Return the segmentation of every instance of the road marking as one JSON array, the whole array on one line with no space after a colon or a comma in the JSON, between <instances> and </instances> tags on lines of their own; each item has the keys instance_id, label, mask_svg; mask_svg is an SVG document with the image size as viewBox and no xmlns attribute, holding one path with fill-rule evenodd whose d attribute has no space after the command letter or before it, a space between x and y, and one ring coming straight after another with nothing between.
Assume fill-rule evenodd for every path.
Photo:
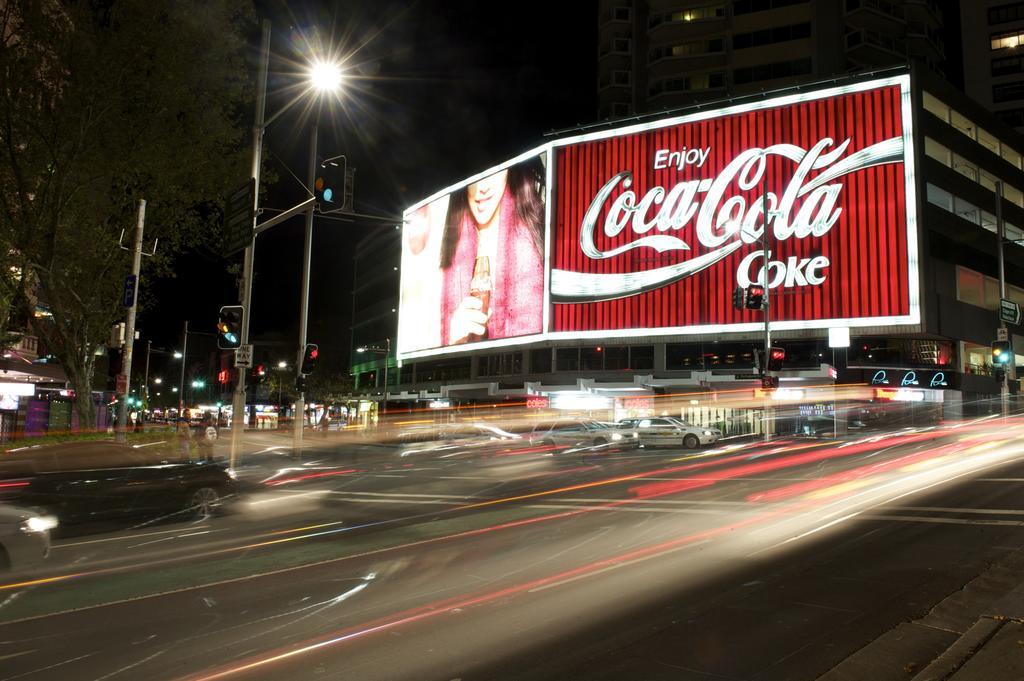
<instances>
[{"instance_id":1,"label":"road marking","mask_svg":"<svg viewBox=\"0 0 1024 681\"><path fill-rule=\"evenodd\" d=\"M400 493L396 493L387 492L383 493L377 492L359 492L344 490L334 490L330 493L365 496L384 497L397 497L451 499L469 499L476 498L470 495L432 494ZM300 493L300 490L281 490L290 493Z\"/></svg>"},{"instance_id":2,"label":"road marking","mask_svg":"<svg viewBox=\"0 0 1024 681\"><path fill-rule=\"evenodd\" d=\"M945 524L980 525L1019 526L1024 526L1024 521L1011 520L970 519L924 516L880 515L863 515L862 518L873 520L898 521L901 522L925 522Z\"/></svg>"},{"instance_id":3,"label":"road marking","mask_svg":"<svg viewBox=\"0 0 1024 681\"><path fill-rule=\"evenodd\" d=\"M720 511L705 509L663 508L654 508L630 506L591 506L569 505L547 504L528 505L527 508L558 510L572 510L618 512L618 511L652 513L677 514L699 514L720 515L725 511Z\"/></svg>"},{"instance_id":4,"label":"road marking","mask_svg":"<svg viewBox=\"0 0 1024 681\"><path fill-rule=\"evenodd\" d=\"M64 543L55 543L50 547L53 549L63 548L109 542L114 541L133 540L144 537L181 532L182 528L160 531L127 535L114 537L76 542ZM197 529L209 527L208 525L195 526ZM221 528L215 531L221 531L225 528Z\"/></svg>"},{"instance_id":5,"label":"road marking","mask_svg":"<svg viewBox=\"0 0 1024 681\"><path fill-rule=\"evenodd\" d=\"M893 507L887 507L894 510L951 513L984 514L997 515L1024 515L1024 510L1012 509L986 509L964 508L934 507L902 506L895 506Z\"/></svg>"},{"instance_id":6,"label":"road marking","mask_svg":"<svg viewBox=\"0 0 1024 681\"><path fill-rule=\"evenodd\" d=\"M739 501L735 502L729 501L706 501L675 499L644 499L620 498L616 499L606 498L578 497L576 498L568 497L566 498L557 498L553 501L562 502L605 503L616 503L626 501L635 501L647 504L686 506L691 504L698 505L717 505L733 507L737 506L746 507L750 505L748 502Z\"/></svg>"},{"instance_id":7,"label":"road marking","mask_svg":"<svg viewBox=\"0 0 1024 681\"><path fill-rule=\"evenodd\" d=\"M991 482L1024 482L1024 478L980 478L976 481Z\"/></svg>"}]
</instances>

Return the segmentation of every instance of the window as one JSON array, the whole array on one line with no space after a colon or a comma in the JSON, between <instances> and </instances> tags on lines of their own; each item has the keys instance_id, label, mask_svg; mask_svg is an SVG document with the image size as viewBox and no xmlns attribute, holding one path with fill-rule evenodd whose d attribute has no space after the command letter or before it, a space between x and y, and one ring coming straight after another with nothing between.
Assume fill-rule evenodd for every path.
<instances>
[{"instance_id":1,"label":"window","mask_svg":"<svg viewBox=\"0 0 1024 681\"><path fill-rule=\"evenodd\" d=\"M948 167L952 167L952 158L950 150L930 137L925 137L925 151L926 155L938 161Z\"/></svg>"},{"instance_id":2,"label":"window","mask_svg":"<svg viewBox=\"0 0 1024 681\"><path fill-rule=\"evenodd\" d=\"M992 90L993 101L996 103L1024 99L1024 81L1016 81L1018 82L1005 83L993 85Z\"/></svg>"},{"instance_id":3,"label":"window","mask_svg":"<svg viewBox=\"0 0 1024 681\"><path fill-rule=\"evenodd\" d=\"M664 47L652 49L649 53L648 58L651 63L664 58L679 57L696 56L715 53L720 53L724 51L724 40L721 38L711 38L713 39L691 41L668 47Z\"/></svg>"},{"instance_id":4,"label":"window","mask_svg":"<svg viewBox=\"0 0 1024 681\"><path fill-rule=\"evenodd\" d=\"M976 225L980 224L980 216L978 207L971 203L959 197L953 196L954 213L958 216Z\"/></svg>"},{"instance_id":5,"label":"window","mask_svg":"<svg viewBox=\"0 0 1024 681\"><path fill-rule=\"evenodd\" d=\"M991 34L990 39L990 48L992 51L1017 47L1021 44L1022 32L1018 30Z\"/></svg>"},{"instance_id":6,"label":"window","mask_svg":"<svg viewBox=\"0 0 1024 681\"><path fill-rule=\"evenodd\" d=\"M586 371L599 371L603 370L604 360L603 348L599 346L597 347L586 347L580 349L580 369Z\"/></svg>"},{"instance_id":7,"label":"window","mask_svg":"<svg viewBox=\"0 0 1024 681\"><path fill-rule=\"evenodd\" d=\"M953 127L964 134L971 139L975 139L975 126L969 119L958 112L954 110L951 110L951 115L950 122Z\"/></svg>"},{"instance_id":8,"label":"window","mask_svg":"<svg viewBox=\"0 0 1024 681\"><path fill-rule=\"evenodd\" d=\"M943 209L949 212L953 212L953 202L952 195L948 192L928 182L926 189L928 202L938 206Z\"/></svg>"},{"instance_id":9,"label":"window","mask_svg":"<svg viewBox=\"0 0 1024 681\"><path fill-rule=\"evenodd\" d=\"M612 71L612 83L615 85L626 86L630 85L631 79L631 72L623 70Z\"/></svg>"},{"instance_id":10,"label":"window","mask_svg":"<svg viewBox=\"0 0 1024 681\"><path fill-rule=\"evenodd\" d=\"M650 89L650 96L656 96L664 93L693 91L725 87L725 78L723 72L698 74L682 78L676 78L655 82Z\"/></svg>"},{"instance_id":11,"label":"window","mask_svg":"<svg viewBox=\"0 0 1024 681\"><path fill-rule=\"evenodd\" d=\"M631 48L631 39L627 38L614 38L612 41L612 52L617 53L629 53Z\"/></svg>"},{"instance_id":12,"label":"window","mask_svg":"<svg viewBox=\"0 0 1024 681\"><path fill-rule=\"evenodd\" d=\"M530 359L531 363L531 373L550 373L552 369L552 352L550 348L536 349L531 351Z\"/></svg>"},{"instance_id":13,"label":"window","mask_svg":"<svg viewBox=\"0 0 1024 681\"><path fill-rule=\"evenodd\" d=\"M980 169L979 174L980 184L988 190L994 192L995 192L998 178Z\"/></svg>"},{"instance_id":14,"label":"window","mask_svg":"<svg viewBox=\"0 0 1024 681\"><path fill-rule=\"evenodd\" d=\"M1018 56L1011 56L991 60L991 76L1001 76L1012 75L1024 72L1024 61Z\"/></svg>"},{"instance_id":15,"label":"window","mask_svg":"<svg viewBox=\"0 0 1024 681\"><path fill-rule=\"evenodd\" d=\"M982 228L993 233L997 233L996 222L996 216L983 210L981 212L981 224Z\"/></svg>"},{"instance_id":16,"label":"window","mask_svg":"<svg viewBox=\"0 0 1024 681\"><path fill-rule=\"evenodd\" d=\"M977 142L993 153L998 156L1000 152L1000 144L998 138L981 128L977 128Z\"/></svg>"},{"instance_id":17,"label":"window","mask_svg":"<svg viewBox=\"0 0 1024 681\"><path fill-rule=\"evenodd\" d=\"M579 371L579 353L578 348L558 348L556 351L556 370L561 371Z\"/></svg>"},{"instance_id":18,"label":"window","mask_svg":"<svg viewBox=\"0 0 1024 681\"><path fill-rule=\"evenodd\" d=\"M775 63L735 69L733 77L736 84L740 84L810 74L812 63L810 58Z\"/></svg>"},{"instance_id":19,"label":"window","mask_svg":"<svg viewBox=\"0 0 1024 681\"><path fill-rule=\"evenodd\" d=\"M928 92L923 92L923 105L925 109L938 117L944 122L948 124L950 121L950 108Z\"/></svg>"},{"instance_id":20,"label":"window","mask_svg":"<svg viewBox=\"0 0 1024 681\"><path fill-rule=\"evenodd\" d=\"M738 50L794 40L810 38L810 23L796 24L763 29L751 32L735 34L733 38L733 48Z\"/></svg>"},{"instance_id":21,"label":"window","mask_svg":"<svg viewBox=\"0 0 1024 681\"><path fill-rule=\"evenodd\" d=\"M1024 193L1015 187L1004 183L1002 188L1003 190L1003 197L1008 201L1019 207L1024 208Z\"/></svg>"},{"instance_id":22,"label":"window","mask_svg":"<svg viewBox=\"0 0 1024 681\"><path fill-rule=\"evenodd\" d=\"M479 358L478 371L480 376L500 376L522 374L522 353L516 352L514 353L505 353L483 356Z\"/></svg>"},{"instance_id":23,"label":"window","mask_svg":"<svg viewBox=\"0 0 1024 681\"><path fill-rule=\"evenodd\" d=\"M631 21L631 7L616 7L613 11L613 16L616 21L622 21L627 22Z\"/></svg>"},{"instance_id":24,"label":"window","mask_svg":"<svg viewBox=\"0 0 1024 681\"><path fill-rule=\"evenodd\" d=\"M628 351L628 347L623 346L604 347L604 354L605 370L623 370L629 368Z\"/></svg>"},{"instance_id":25,"label":"window","mask_svg":"<svg viewBox=\"0 0 1024 681\"><path fill-rule=\"evenodd\" d=\"M631 368L635 370L652 370L654 366L654 346L649 345L647 346L632 346L630 349L630 360Z\"/></svg>"},{"instance_id":26,"label":"window","mask_svg":"<svg viewBox=\"0 0 1024 681\"><path fill-rule=\"evenodd\" d=\"M979 169L975 164L955 154L953 156L953 169L965 177L966 177L976 183L979 183Z\"/></svg>"},{"instance_id":27,"label":"window","mask_svg":"<svg viewBox=\"0 0 1024 681\"><path fill-rule=\"evenodd\" d=\"M717 4L690 8L686 10L675 12L669 15L669 21L674 22L689 22L720 18L725 17L725 7L721 4Z\"/></svg>"},{"instance_id":28,"label":"window","mask_svg":"<svg viewBox=\"0 0 1024 681\"><path fill-rule=\"evenodd\" d=\"M1010 164L1019 169L1021 168L1021 155L1017 152L1005 144L1001 145L1001 154L1004 160L1008 161Z\"/></svg>"},{"instance_id":29,"label":"window","mask_svg":"<svg viewBox=\"0 0 1024 681\"><path fill-rule=\"evenodd\" d=\"M994 112L995 114L1002 122L1011 127L1020 127L1024 126L1024 108L1013 108Z\"/></svg>"},{"instance_id":30,"label":"window","mask_svg":"<svg viewBox=\"0 0 1024 681\"><path fill-rule=\"evenodd\" d=\"M1024 19L1024 2L1017 2L988 8L988 24L993 25Z\"/></svg>"},{"instance_id":31,"label":"window","mask_svg":"<svg viewBox=\"0 0 1024 681\"><path fill-rule=\"evenodd\" d=\"M794 5L807 3L810 0L735 0L732 13L736 16Z\"/></svg>"}]
</instances>

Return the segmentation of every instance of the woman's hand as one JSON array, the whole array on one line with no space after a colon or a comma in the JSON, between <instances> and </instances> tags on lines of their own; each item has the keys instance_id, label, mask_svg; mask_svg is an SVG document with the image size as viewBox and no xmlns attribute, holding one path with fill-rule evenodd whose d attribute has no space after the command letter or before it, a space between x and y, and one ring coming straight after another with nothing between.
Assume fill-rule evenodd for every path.
<instances>
[{"instance_id":1,"label":"woman's hand","mask_svg":"<svg viewBox=\"0 0 1024 681\"><path fill-rule=\"evenodd\" d=\"M457 344L466 342L470 334L482 335L486 333L486 325L489 319L489 314L485 314L482 310L482 303L477 297L467 296L461 302L452 314L449 326L450 333L449 344Z\"/></svg>"}]
</instances>

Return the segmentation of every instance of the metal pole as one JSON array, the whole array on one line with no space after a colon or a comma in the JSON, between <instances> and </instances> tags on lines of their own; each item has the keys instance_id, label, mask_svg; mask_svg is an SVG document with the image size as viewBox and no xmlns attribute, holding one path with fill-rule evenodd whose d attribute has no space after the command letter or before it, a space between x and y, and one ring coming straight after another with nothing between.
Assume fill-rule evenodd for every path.
<instances>
[{"instance_id":1,"label":"metal pole","mask_svg":"<svg viewBox=\"0 0 1024 681\"><path fill-rule=\"evenodd\" d=\"M132 274L135 278L135 292L132 304L128 309L126 324L126 336L123 348L122 372L125 377L125 393L120 395L118 424L116 440L123 443L126 439L126 431L128 413L127 406L127 397L130 392L131 369L139 284L146 203L144 199L140 199L135 237L133 244Z\"/></svg>"},{"instance_id":2,"label":"metal pole","mask_svg":"<svg viewBox=\"0 0 1024 681\"><path fill-rule=\"evenodd\" d=\"M1000 299L1004 299L1006 295L1004 249L1005 231L1002 214L1002 181L996 181L995 191L996 197L996 221L998 274ZM1011 360L1004 373L1004 377L1000 384L1000 397L1002 415L1007 416L1010 410L1009 399L1009 387L1008 380L1015 377L1015 352L1011 345ZM1006 330L1006 324L1000 314L1000 328Z\"/></svg>"},{"instance_id":3,"label":"metal pole","mask_svg":"<svg viewBox=\"0 0 1024 681\"><path fill-rule=\"evenodd\" d=\"M389 362L391 347L391 342L389 337L386 341L385 364L384 369L384 388L382 404L382 415L387 412L388 389L388 378Z\"/></svg>"},{"instance_id":4,"label":"metal pole","mask_svg":"<svg viewBox=\"0 0 1024 681\"><path fill-rule=\"evenodd\" d=\"M296 362L297 371L301 371L302 363L307 337L309 292L313 227L314 203L307 209L305 222L301 301L300 310L299 341ZM297 396L293 429L293 448L296 455L300 455L302 446L305 406L304 389ZM310 149L308 169L308 187L312 190L316 177L317 129L315 118L310 133Z\"/></svg>"},{"instance_id":5,"label":"metal pole","mask_svg":"<svg viewBox=\"0 0 1024 681\"><path fill-rule=\"evenodd\" d=\"M260 176L262 153L262 143L265 126L266 89L269 60L271 25L269 20L263 20L262 25L261 55L257 85L257 93L254 123L252 133L252 144L253 150L251 176L254 186L253 229L254 235L259 203ZM239 366L232 403L231 441L229 467L235 467L241 454L242 439L246 401L246 369ZM241 337L241 345L248 345L252 300L252 288L255 235L244 252L243 275L241 301L243 307Z\"/></svg>"},{"instance_id":6,"label":"metal pole","mask_svg":"<svg viewBox=\"0 0 1024 681\"><path fill-rule=\"evenodd\" d=\"M149 385L148 381L150 360L152 340L147 340L147 348L144 375L143 391L144 397L144 409L139 413L144 414L146 410L150 408L149 399Z\"/></svg>"},{"instance_id":7,"label":"metal pole","mask_svg":"<svg viewBox=\"0 0 1024 681\"><path fill-rule=\"evenodd\" d=\"M188 326L188 320L185 320L184 325L180 376L179 383L179 402L178 417L179 421L183 417L184 403L184 382L187 354Z\"/></svg>"},{"instance_id":8,"label":"metal pole","mask_svg":"<svg viewBox=\"0 0 1024 681\"><path fill-rule=\"evenodd\" d=\"M763 373L765 377L770 377L768 366L771 346L770 325L770 283L771 277L769 265L769 226L768 171L768 161L767 154L763 155L764 161L763 189L762 206L764 219L762 235L763 277L764 348L763 361ZM770 441L773 415L770 408L771 398L769 393L765 390L764 425L764 441Z\"/></svg>"}]
</instances>

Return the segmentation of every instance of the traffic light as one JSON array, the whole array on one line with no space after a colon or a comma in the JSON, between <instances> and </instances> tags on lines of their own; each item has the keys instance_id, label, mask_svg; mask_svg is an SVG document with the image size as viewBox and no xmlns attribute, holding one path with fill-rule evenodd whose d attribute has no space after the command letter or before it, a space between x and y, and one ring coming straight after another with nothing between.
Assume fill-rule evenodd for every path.
<instances>
[{"instance_id":1,"label":"traffic light","mask_svg":"<svg viewBox=\"0 0 1024 681\"><path fill-rule=\"evenodd\" d=\"M302 377L310 374L315 370L319 357L318 345L314 344L307 344L305 347L302 361L299 373Z\"/></svg>"},{"instance_id":2,"label":"traffic light","mask_svg":"<svg viewBox=\"0 0 1024 681\"><path fill-rule=\"evenodd\" d=\"M994 341L991 345L991 358L992 364L996 367L1004 367L1013 361L1013 353L1010 341L1005 340L1001 341Z\"/></svg>"},{"instance_id":3,"label":"traffic light","mask_svg":"<svg viewBox=\"0 0 1024 681\"><path fill-rule=\"evenodd\" d=\"M315 194L317 202L321 204L321 210L335 210L341 208L344 200L345 189L346 167L345 161L342 157L339 164L339 159L329 159L319 164L318 171L314 183Z\"/></svg>"},{"instance_id":4,"label":"traffic light","mask_svg":"<svg viewBox=\"0 0 1024 681\"><path fill-rule=\"evenodd\" d=\"M780 371L786 355L785 349L780 347L771 347L769 350L767 366L767 371Z\"/></svg>"},{"instance_id":5,"label":"traffic light","mask_svg":"<svg viewBox=\"0 0 1024 681\"><path fill-rule=\"evenodd\" d=\"M743 310L745 306L745 290L741 287L738 286L734 288L732 300L734 309L739 310Z\"/></svg>"},{"instance_id":6,"label":"traffic light","mask_svg":"<svg viewBox=\"0 0 1024 681\"><path fill-rule=\"evenodd\" d=\"M219 349L236 349L240 347L241 343L241 335L243 312L243 306L224 306L220 308L217 325L217 341Z\"/></svg>"},{"instance_id":7,"label":"traffic light","mask_svg":"<svg viewBox=\"0 0 1024 681\"><path fill-rule=\"evenodd\" d=\"M763 286L757 285L752 285L747 288L746 293L745 305L746 309L754 310L758 310L762 309L765 290Z\"/></svg>"}]
</instances>

